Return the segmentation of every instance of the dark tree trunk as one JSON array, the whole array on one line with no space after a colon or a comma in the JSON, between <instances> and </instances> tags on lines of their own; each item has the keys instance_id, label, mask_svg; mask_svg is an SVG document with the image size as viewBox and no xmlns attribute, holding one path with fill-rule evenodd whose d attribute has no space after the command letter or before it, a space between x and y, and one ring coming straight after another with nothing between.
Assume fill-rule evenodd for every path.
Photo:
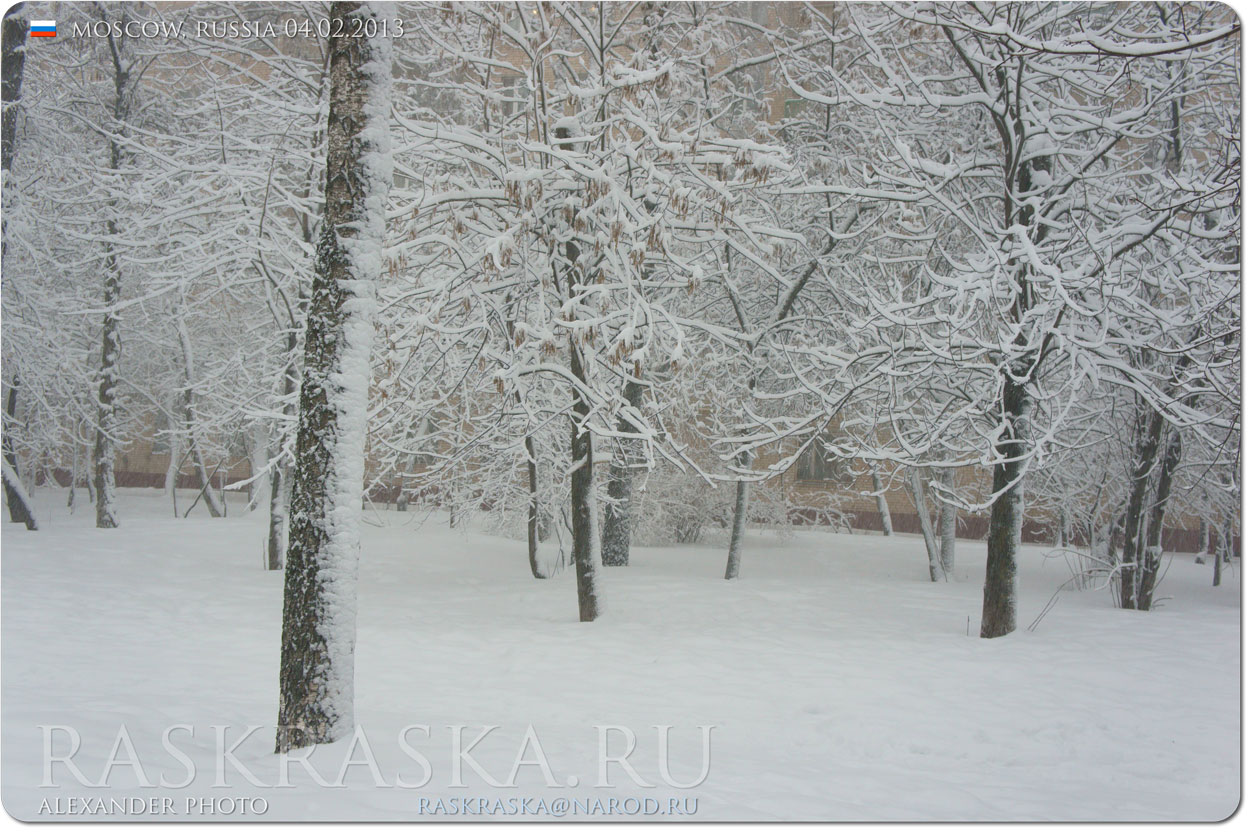
<instances>
[{"instance_id":1,"label":"dark tree trunk","mask_svg":"<svg viewBox=\"0 0 1250 832\"><path fill-rule=\"evenodd\" d=\"M284 454L286 437L281 429L276 432L276 440L273 454L275 461L271 470L270 491L270 508L266 555L266 565L269 570L283 569L286 550L293 462ZM299 325L296 315L303 321L307 314L307 293L299 283L297 313L292 313L289 303L285 304L290 326L286 340L286 361L283 374L282 401L283 425L287 424L297 415L295 395L300 385L300 368L298 363ZM299 216L301 235L305 243L312 244L317 236L316 226L307 212ZM305 198L313 197L315 188L315 167L310 164L305 183ZM321 69L320 84L328 83L328 61Z\"/></svg>"},{"instance_id":2,"label":"dark tree trunk","mask_svg":"<svg viewBox=\"0 0 1250 832\"><path fill-rule=\"evenodd\" d=\"M122 284L121 265L112 241L119 235L117 221L111 217L106 222L103 298L104 318L102 326L97 415L93 456L97 528L117 528L115 459L119 421L117 417L117 390L120 367L120 320L116 308L121 296ZM107 39L113 66L114 94L112 112L115 131L124 130L129 114L129 99L130 65L123 66L122 47L110 31ZM109 138L109 170L116 172L122 170L123 152L118 138ZM98 8L101 17L106 20L104 8Z\"/></svg>"},{"instance_id":3,"label":"dark tree trunk","mask_svg":"<svg viewBox=\"0 0 1250 832\"><path fill-rule=\"evenodd\" d=\"M742 549L746 531L750 500L750 481L739 479L735 485L735 499L731 534L724 578L730 580L739 578ZM751 453L744 451L737 456L738 466L745 468L750 466L753 458Z\"/></svg>"},{"instance_id":4,"label":"dark tree trunk","mask_svg":"<svg viewBox=\"0 0 1250 832\"><path fill-rule=\"evenodd\" d=\"M325 211L308 311L285 576L280 671L280 705L276 751L338 740L352 730L356 576L359 554L359 525L364 485L364 447L373 305L382 257L390 164L387 120L391 63L389 42L381 38L351 37L353 16L365 12L359 2L335 2L330 13L331 39Z\"/></svg>"},{"instance_id":5,"label":"dark tree trunk","mask_svg":"<svg viewBox=\"0 0 1250 832\"><path fill-rule=\"evenodd\" d=\"M2 28L2 53L0 57L0 99L2 106L0 113L0 159L7 184L16 150L16 126L23 78L27 24L25 17L18 17L26 4L18 3L5 15ZM15 418L19 380L15 371L6 396L3 432L3 456L10 468L14 478L18 478L18 461L12 434L15 428ZM5 497L11 522L22 523L31 531L37 528L33 511L21 496L18 488L8 482L7 477L4 482ZM7 252L6 234L0 229L0 260ZM5 279L13 280L11 275Z\"/></svg>"},{"instance_id":6,"label":"dark tree trunk","mask_svg":"<svg viewBox=\"0 0 1250 832\"><path fill-rule=\"evenodd\" d=\"M1029 262L1017 261L1014 266L1014 298L1007 318L1016 331L1013 344L1018 353L999 370L1001 388L998 412L1003 424L996 443L992 485L996 497L991 507L987 540L987 557L981 629L982 638L1003 637L1016 629L1018 583L1017 562L1023 523L1023 482L1025 458L1030 449L1029 420L1032 403L1028 386L1046 359L1045 346L1030 350L1023 326L1035 307ZM1034 245L1042 244L1049 226L1035 222L1036 203L1032 197L1034 170L1050 173L1054 159L1048 155L1037 155L1020 164L1004 130L1005 170L1016 167L1003 199L1005 228L1015 225L1028 229ZM1022 112L1018 110L1011 116L1016 136L1025 135ZM998 76L1001 90L1009 90L1003 83L1011 74L1004 72ZM1021 105L1018 88L1014 94L1017 106Z\"/></svg>"},{"instance_id":7,"label":"dark tree trunk","mask_svg":"<svg viewBox=\"0 0 1250 832\"><path fill-rule=\"evenodd\" d=\"M73 445L71 461L71 472L66 505L72 515L75 506L76 498L76 491L78 476L78 456L79 450L76 441Z\"/></svg>"},{"instance_id":8,"label":"dark tree trunk","mask_svg":"<svg viewBox=\"0 0 1250 832\"><path fill-rule=\"evenodd\" d=\"M602 561L605 566L627 566L629 561L632 514L631 506L633 473L630 466L633 449L629 439L621 443L621 452L613 456L609 474L608 495L610 500L605 512L605 518L602 536ZM632 379L625 382L624 397L629 407L636 410L641 406L643 387ZM618 419L618 433L634 432L630 421L623 416Z\"/></svg>"},{"instance_id":9,"label":"dark tree trunk","mask_svg":"<svg viewBox=\"0 0 1250 832\"><path fill-rule=\"evenodd\" d=\"M18 479L18 461L12 437L12 432L15 421L16 406L19 381L16 374L9 386L5 401L4 422L3 455L13 478ZM5 498L11 522L24 524L28 530L37 530L33 509L27 503L21 491L5 477L4 482Z\"/></svg>"},{"instance_id":10,"label":"dark tree trunk","mask_svg":"<svg viewBox=\"0 0 1250 832\"><path fill-rule=\"evenodd\" d=\"M593 437L589 428L590 403L582 392L587 380L584 358L577 334L571 334L569 340L570 370L578 386L574 391L574 401L570 424L571 436L571 470L570 485L572 540L571 549L577 578L579 619L583 622L594 621L599 615L597 578L598 558L597 508L595 498L593 459ZM566 295L571 302L577 297L579 248L574 238L565 242L563 267ZM554 128L558 146L571 149L575 144L567 127L562 125Z\"/></svg>"},{"instance_id":11,"label":"dark tree trunk","mask_svg":"<svg viewBox=\"0 0 1250 832\"><path fill-rule=\"evenodd\" d=\"M21 505L25 513L27 528L31 530L38 530L35 522L33 505L21 481L7 461L0 460L0 467L4 468L2 478L10 499Z\"/></svg>"},{"instance_id":12,"label":"dark tree trunk","mask_svg":"<svg viewBox=\"0 0 1250 832\"><path fill-rule=\"evenodd\" d=\"M18 3L7 11L3 21L0 51L0 116L0 163L5 174L9 174L16 152L16 131L17 115L20 105L28 27L27 20L21 15L26 3Z\"/></svg>"},{"instance_id":13,"label":"dark tree trunk","mask_svg":"<svg viewBox=\"0 0 1250 832\"><path fill-rule=\"evenodd\" d=\"M1216 547L1213 556L1214 565L1213 566L1213 586L1220 586L1222 581L1223 551L1223 546L1217 541Z\"/></svg>"},{"instance_id":14,"label":"dark tree trunk","mask_svg":"<svg viewBox=\"0 0 1250 832\"><path fill-rule=\"evenodd\" d=\"M1157 411L1145 412L1144 407L1137 420L1137 440L1135 444L1135 461L1124 525L1124 546L1119 568L1120 600L1122 609L1140 609L1142 601L1141 594L1146 561L1145 516L1146 502L1156 466L1164 419Z\"/></svg>"},{"instance_id":15,"label":"dark tree trunk","mask_svg":"<svg viewBox=\"0 0 1250 832\"><path fill-rule=\"evenodd\" d=\"M572 534L572 553L577 576L579 619L584 622L595 620L599 614L597 579L596 535L597 515L594 490L593 439L587 423L590 411L589 404L580 393L576 393L571 426L572 464L571 487ZM576 343L570 343L571 370L577 381L585 383L585 372L580 349Z\"/></svg>"},{"instance_id":16,"label":"dark tree trunk","mask_svg":"<svg viewBox=\"0 0 1250 832\"><path fill-rule=\"evenodd\" d=\"M996 447L997 460L993 467L992 488L997 497L992 504L987 541L987 564L983 598L981 638L993 638L1007 635L1015 630L1017 609L1017 558L1023 520L1023 457L1026 450L1025 432L1030 402L1028 391L1010 378L1004 378L1001 398L1002 412L1005 422L1004 431Z\"/></svg>"},{"instance_id":17,"label":"dark tree trunk","mask_svg":"<svg viewBox=\"0 0 1250 832\"><path fill-rule=\"evenodd\" d=\"M1176 470L1181 459L1182 441L1180 431L1172 429L1160 467L1153 503L1147 520L1146 545L1143 554L1142 578L1138 597L1139 609L1149 610L1153 602L1153 595L1162 561L1162 536L1165 517Z\"/></svg>"}]
</instances>

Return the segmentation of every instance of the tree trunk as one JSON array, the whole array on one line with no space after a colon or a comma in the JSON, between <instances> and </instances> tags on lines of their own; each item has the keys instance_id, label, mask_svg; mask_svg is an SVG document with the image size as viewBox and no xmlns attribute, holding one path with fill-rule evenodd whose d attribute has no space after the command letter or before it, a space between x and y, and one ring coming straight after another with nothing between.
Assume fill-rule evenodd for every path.
<instances>
[{"instance_id":1,"label":"tree trunk","mask_svg":"<svg viewBox=\"0 0 1250 832\"><path fill-rule=\"evenodd\" d=\"M597 572L599 564L599 538L593 464L593 437L589 428L590 403L582 392L587 380L587 372L577 334L571 332L569 340L570 371L577 383L570 424L571 436L571 470L570 485L572 541L571 548L577 578L579 619L583 622L594 621L599 615ZM577 296L577 269L580 253L575 238L570 238L564 245L564 267L567 297L571 303ZM558 125L554 131L559 147L571 149L574 144L568 126Z\"/></svg>"},{"instance_id":2,"label":"tree trunk","mask_svg":"<svg viewBox=\"0 0 1250 832\"><path fill-rule=\"evenodd\" d=\"M631 508L632 487L631 454L633 450L630 439L622 443L621 452L614 456L610 466L608 490L610 501L606 509L602 543L603 565L608 566L628 566L629 557L632 515ZM631 379L625 383L624 397L629 407L636 410L640 407L643 389L642 385ZM632 424L623 416L618 419L618 432L623 433L633 432Z\"/></svg>"},{"instance_id":3,"label":"tree trunk","mask_svg":"<svg viewBox=\"0 0 1250 832\"><path fill-rule=\"evenodd\" d=\"M883 484L878 469L874 466L871 472L873 489L876 496L877 507L880 517L884 536L893 536L892 520L889 505L885 496Z\"/></svg>"},{"instance_id":4,"label":"tree trunk","mask_svg":"<svg viewBox=\"0 0 1250 832\"><path fill-rule=\"evenodd\" d=\"M190 338L184 320L180 317L178 321L178 333L184 361L184 385L182 399L183 418L185 432L194 467L196 471L201 492L211 517L218 518L224 513L222 506L212 489L202 449L196 437L196 419L194 409L194 361Z\"/></svg>"},{"instance_id":5,"label":"tree trunk","mask_svg":"<svg viewBox=\"0 0 1250 832\"><path fill-rule=\"evenodd\" d=\"M266 555L266 566L268 570L275 571L283 568L287 539L288 506L291 494L290 481L290 465L285 462L274 467L270 482L270 511Z\"/></svg>"},{"instance_id":6,"label":"tree trunk","mask_svg":"<svg viewBox=\"0 0 1250 832\"><path fill-rule=\"evenodd\" d=\"M590 405L579 392L576 396L571 425L571 447L572 469L571 481L572 553L577 576L579 619L583 622L593 621L600 615L597 582L598 555L597 508L595 504L593 458L593 438L588 424ZM574 342L570 343L571 372L579 382L585 382L585 371L579 346Z\"/></svg>"},{"instance_id":7,"label":"tree trunk","mask_svg":"<svg viewBox=\"0 0 1250 832\"><path fill-rule=\"evenodd\" d=\"M16 151L16 131L18 111L20 107L28 24L24 15L25 3L18 3L9 9L3 18L0 52L0 100L2 107L0 114L0 163L6 176L11 170Z\"/></svg>"},{"instance_id":8,"label":"tree trunk","mask_svg":"<svg viewBox=\"0 0 1250 832\"><path fill-rule=\"evenodd\" d=\"M281 457L271 472L270 485L270 511L266 555L266 565L269 570L282 570L287 543L287 529L288 511L291 492L291 464L284 452L283 441L283 428L277 431L275 455ZM283 425L290 418L296 415L294 395L299 385L299 372L295 356L298 343L298 334L293 327L287 336L287 359L283 379Z\"/></svg>"},{"instance_id":9,"label":"tree trunk","mask_svg":"<svg viewBox=\"0 0 1250 832\"><path fill-rule=\"evenodd\" d=\"M19 381L16 373L8 388L5 404L4 415L3 458L8 467L4 482L5 498L11 522L24 524L28 530L38 530L34 515L26 498L18 473L18 461L12 438L12 433L15 422L17 396ZM4 23L6 36L8 31L8 20Z\"/></svg>"},{"instance_id":10,"label":"tree trunk","mask_svg":"<svg viewBox=\"0 0 1250 832\"><path fill-rule=\"evenodd\" d=\"M25 4L16 4L4 17L2 27L2 55L0 59L0 100L2 107L0 114L0 160L2 164L4 181L7 186L16 148L16 127L24 68L27 22L22 14ZM4 414L3 457L19 486L18 461L12 435L15 425L18 377L15 371L7 393ZM6 476L4 482L5 497L11 522L22 523L30 530L35 530L37 525L32 511ZM0 261L7 252L7 234L0 228ZM10 205L7 193L4 200L6 207Z\"/></svg>"},{"instance_id":11,"label":"tree trunk","mask_svg":"<svg viewBox=\"0 0 1250 832\"><path fill-rule=\"evenodd\" d=\"M913 502L916 508L924 543L928 558L930 580L935 583L944 577L941 565L941 553L933 528L924 486L921 479L919 468L911 467L909 479Z\"/></svg>"},{"instance_id":12,"label":"tree trunk","mask_svg":"<svg viewBox=\"0 0 1250 832\"><path fill-rule=\"evenodd\" d=\"M750 500L750 484L748 480L739 479L736 483L736 488L732 528L725 573L725 580L735 579L739 576L742 548L746 531ZM737 456L737 464L745 469L751 465L752 459L750 452L744 451Z\"/></svg>"},{"instance_id":13,"label":"tree trunk","mask_svg":"<svg viewBox=\"0 0 1250 832\"><path fill-rule=\"evenodd\" d=\"M116 220L111 216L106 222L103 297L104 318L101 333L101 349L95 437L93 452L97 528L117 528L115 459L119 421L117 417L117 389L120 366L120 321L116 307L121 295L122 283L121 268L113 242L120 232ZM115 131L123 131L130 111L128 91L130 68L122 66L121 47L111 32L107 38L113 65L114 96L112 110ZM123 156L122 147L118 138L109 138L109 169L114 172L121 171ZM99 12L103 20L105 13L100 7Z\"/></svg>"},{"instance_id":14,"label":"tree trunk","mask_svg":"<svg viewBox=\"0 0 1250 832\"><path fill-rule=\"evenodd\" d=\"M532 436L527 436L524 443L527 457L528 491L527 520L527 544L529 563L532 576L536 579L543 579L547 577L540 567L538 556L538 545L543 531L540 516L541 509L539 497L539 485L536 447Z\"/></svg>"},{"instance_id":15,"label":"tree trunk","mask_svg":"<svg viewBox=\"0 0 1250 832\"><path fill-rule=\"evenodd\" d=\"M997 496L991 507L987 545L987 564L983 598L981 638L994 638L1009 634L1016 629L1017 597L1017 559L1023 521L1023 456L1025 452L1025 425L1030 407L1029 395L1024 386L1007 377L1003 379L1002 412L1006 422L1005 429L996 446L997 460L993 466L992 488Z\"/></svg>"},{"instance_id":16,"label":"tree trunk","mask_svg":"<svg viewBox=\"0 0 1250 832\"><path fill-rule=\"evenodd\" d=\"M71 462L71 473L66 505L70 513L74 511L76 499L76 491L78 476L78 467L79 450L77 442L73 443Z\"/></svg>"},{"instance_id":17,"label":"tree trunk","mask_svg":"<svg viewBox=\"0 0 1250 832\"><path fill-rule=\"evenodd\" d=\"M360 520L364 488L364 446L376 286L382 267L386 204L391 177L389 130L391 47L388 37L351 37L354 16L371 17L373 13L359 2L335 2L330 13L330 89L327 131L326 205L308 313L285 578L280 671L280 707L275 750L279 751L338 740L352 731L356 595Z\"/></svg>"},{"instance_id":18,"label":"tree trunk","mask_svg":"<svg viewBox=\"0 0 1250 832\"><path fill-rule=\"evenodd\" d=\"M6 499L10 501L9 506L17 505L21 508L27 529L32 531L37 530L33 505L23 485L15 472L6 460L1 463L6 495Z\"/></svg>"},{"instance_id":19,"label":"tree trunk","mask_svg":"<svg viewBox=\"0 0 1250 832\"><path fill-rule=\"evenodd\" d=\"M1130 485L1130 496L1125 516L1124 533L1124 546L1119 573L1120 587L1120 601L1122 609L1140 609L1141 591L1146 559L1145 518L1146 496L1149 491L1157 459L1164 418L1156 410L1148 413L1142 411L1137 420L1137 441L1134 446L1136 459Z\"/></svg>"},{"instance_id":20,"label":"tree trunk","mask_svg":"<svg viewBox=\"0 0 1250 832\"><path fill-rule=\"evenodd\" d=\"M96 527L103 528L117 528L115 457L118 423L116 411L116 392L120 353L119 319L114 308L120 298L121 277L116 256L110 243L105 243L106 251L103 302L105 313L101 337L101 360L97 401L97 419L93 455L96 502ZM117 233L115 223L111 219L108 223L110 235Z\"/></svg>"},{"instance_id":21,"label":"tree trunk","mask_svg":"<svg viewBox=\"0 0 1250 832\"><path fill-rule=\"evenodd\" d=\"M1223 555L1223 546L1218 546L1216 551L1213 556L1214 565L1213 568L1213 586L1220 586L1222 579Z\"/></svg>"},{"instance_id":22,"label":"tree trunk","mask_svg":"<svg viewBox=\"0 0 1250 832\"><path fill-rule=\"evenodd\" d=\"M1139 600L1139 609L1149 610L1152 606L1155 587L1162 561L1162 536L1167 506L1176 470L1181 459L1182 441L1180 431L1173 429L1170 434L1161 464L1154 499L1147 522L1146 546Z\"/></svg>"},{"instance_id":23,"label":"tree trunk","mask_svg":"<svg viewBox=\"0 0 1250 832\"><path fill-rule=\"evenodd\" d=\"M265 470L268 466L268 435L263 422L253 425L248 446L250 475L252 479L248 487L248 512L254 511L260 507L264 493L268 490L268 482L270 474L266 473L257 478L257 472Z\"/></svg>"},{"instance_id":24,"label":"tree trunk","mask_svg":"<svg viewBox=\"0 0 1250 832\"><path fill-rule=\"evenodd\" d=\"M940 499L941 506L940 521L940 558L942 571L948 580L953 573L958 515L956 505L947 498ZM940 480L947 494L953 495L955 480L955 468L943 468L940 476Z\"/></svg>"},{"instance_id":25,"label":"tree trunk","mask_svg":"<svg viewBox=\"0 0 1250 832\"><path fill-rule=\"evenodd\" d=\"M181 452L180 433L172 429L168 433L169 461L167 467L164 484L164 493L173 499L177 486L178 476L182 461ZM171 412L175 409L171 405Z\"/></svg>"}]
</instances>

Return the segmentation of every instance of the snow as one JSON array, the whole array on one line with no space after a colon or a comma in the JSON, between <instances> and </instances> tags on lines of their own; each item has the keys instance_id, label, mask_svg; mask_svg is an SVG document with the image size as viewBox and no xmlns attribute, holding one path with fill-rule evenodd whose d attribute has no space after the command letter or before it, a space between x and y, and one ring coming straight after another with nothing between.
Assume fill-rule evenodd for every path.
<instances>
[{"instance_id":1,"label":"snow","mask_svg":"<svg viewBox=\"0 0 1250 832\"><path fill-rule=\"evenodd\" d=\"M44 799L169 797L180 816L188 798L264 798L267 819L416 819L421 799L563 799L697 798L698 819L952 819L1213 820L1227 817L1239 803L1240 568L1227 569L1220 588L1190 554L1172 559L1160 591L1170 599L1152 613L1115 611L1107 592L1066 592L1033 633L1024 629L1069 573L1037 547L1021 547L1019 632L994 641L977 638L985 544L960 540L952 582L929 583L922 540L915 536L840 535L803 529L786 540L751 532L740 580L723 581L724 543L667 548L633 547L629 568L599 571L607 612L593 624L578 624L573 569L541 582L530 578L524 542L450 530L434 515L366 511L360 568L356 686L358 734L316 750L312 768L332 784L348 759L343 788L320 787L292 756L284 789L273 747L283 576L263 570L264 511L247 514L237 493L228 518L175 520L160 490L119 490L127 534L94 529L88 507L69 516L62 492L35 491L40 532L3 524L3 801L12 816L34 819ZM113 753L109 789L82 788L63 764L53 766L57 789L39 787L44 774L42 726L73 726L82 742L72 762L95 782ZM608 766L615 789L598 788L598 725L631 729L638 747L628 761L652 789L639 787L614 763ZM461 768L466 788L452 788L452 738L458 725L464 749L490 725L498 726L470 751L472 759L496 781L505 781L524 746L516 789L488 787L468 761ZM671 780L698 780L702 766L700 726L711 725L708 777L689 791L664 784L655 725L670 725ZM131 758L138 758L148 782L178 784L188 776L183 762L162 749L161 734L177 724L169 739L197 769L190 786L141 788ZM430 780L419 789L375 787L373 777L417 783L426 774L395 738L408 725L405 742L430 760ZM227 748L259 725L232 753L259 784L254 785L222 755L226 788L215 788L218 734ZM611 753L624 752L627 736L609 728ZM69 737L52 733L55 752L68 751ZM540 761L546 759L557 785L549 785ZM135 752L117 737L123 724Z\"/></svg>"}]
</instances>

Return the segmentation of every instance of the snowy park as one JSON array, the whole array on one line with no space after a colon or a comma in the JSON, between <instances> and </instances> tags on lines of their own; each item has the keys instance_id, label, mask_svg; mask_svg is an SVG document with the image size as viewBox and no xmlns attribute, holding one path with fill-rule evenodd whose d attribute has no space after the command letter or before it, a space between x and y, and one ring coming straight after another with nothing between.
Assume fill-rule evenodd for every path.
<instances>
[{"instance_id":1,"label":"snowy park","mask_svg":"<svg viewBox=\"0 0 1250 832\"><path fill-rule=\"evenodd\" d=\"M1222 3L310 2L18 2L2 19L2 514L0 518L0 798L19 821L1221 821L1241 804L1241 28Z\"/></svg>"},{"instance_id":2,"label":"snowy park","mask_svg":"<svg viewBox=\"0 0 1250 832\"><path fill-rule=\"evenodd\" d=\"M629 568L605 574L606 609L600 621L578 625L572 571L538 582L529 575L523 542L451 529L437 516L416 532L411 515L384 511L363 532L355 709L383 782L420 782L425 771L395 743L399 729L418 723L409 743L429 760L431 780L420 789L380 788L366 764L349 767L342 789L324 789L296 766L282 790L271 742L282 604L281 575L259 571L263 517L173 519L160 495L124 490L119 502L141 531L124 538L94 528L90 514L50 504L40 513L48 539L6 534L3 564L4 806L19 819L37 819L44 799L172 796L181 815L187 798L262 798L270 805L264 819L417 820L420 798L451 808L456 798L601 800L618 799L692 800L696 820L961 820L1215 820L1228 816L1239 802L1240 570L1218 590L1192 556L1169 559L1164 608L1141 617L1111 608L1106 593L1066 593L1033 631L994 641L976 637L985 546L960 540L953 580L932 585L924 572L920 539L801 531L784 540L769 532L748 535L755 558L736 583L722 580L722 546L635 547ZM172 725L193 726L170 740L192 760L201 778L185 789L141 789L131 767L116 766L107 791L85 788L58 762L53 773L61 789L42 789L42 726L74 726L82 740L75 762L86 780L98 782L123 723L149 782L185 780L186 766L162 747L161 734ZM515 789L495 788L464 764L462 789L453 788L449 726L460 726L467 744L487 725L499 726L471 755L495 781L505 781L531 724L560 788L549 788L537 766L522 767ZM1025 547L1021 561L1021 613L1030 620L1040 613L1068 571L1041 547ZM629 758L647 789L612 765L613 789L596 789L600 724L635 730L638 748ZM703 764L699 726L712 725L708 777L693 790L666 786L657 764L656 724L672 726L669 775L682 785L698 780ZM224 789L213 789L218 748L214 725L229 725L228 748L252 725L266 725L234 753L261 787L227 764ZM351 742L349 737L315 752L320 777L335 782ZM69 737L55 735L57 754L69 752ZM612 754L624 751L623 736L614 732Z\"/></svg>"}]
</instances>

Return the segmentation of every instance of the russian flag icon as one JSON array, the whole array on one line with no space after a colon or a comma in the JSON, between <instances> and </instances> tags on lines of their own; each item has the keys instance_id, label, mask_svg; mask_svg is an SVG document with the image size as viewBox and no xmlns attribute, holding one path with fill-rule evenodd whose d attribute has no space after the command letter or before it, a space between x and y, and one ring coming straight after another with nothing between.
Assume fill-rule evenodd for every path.
<instances>
[{"instance_id":1,"label":"russian flag icon","mask_svg":"<svg viewBox=\"0 0 1250 832\"><path fill-rule=\"evenodd\" d=\"M30 37L56 37L56 24L55 20L32 20L30 24Z\"/></svg>"}]
</instances>

